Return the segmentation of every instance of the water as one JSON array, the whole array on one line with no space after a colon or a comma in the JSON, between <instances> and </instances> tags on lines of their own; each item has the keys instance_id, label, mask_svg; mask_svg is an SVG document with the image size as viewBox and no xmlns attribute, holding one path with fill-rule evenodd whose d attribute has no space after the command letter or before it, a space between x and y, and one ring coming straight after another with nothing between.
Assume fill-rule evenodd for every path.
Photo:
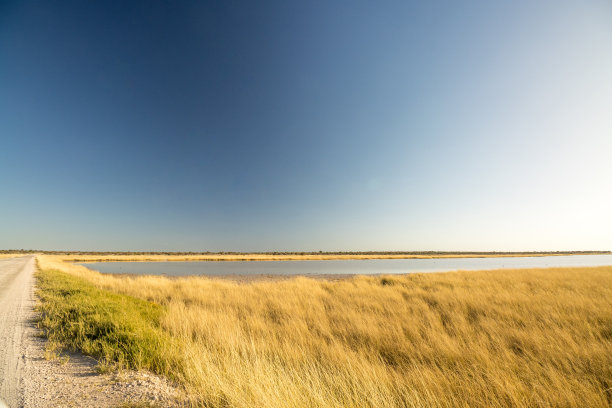
<instances>
[{"instance_id":1,"label":"water","mask_svg":"<svg viewBox=\"0 0 612 408\"><path fill-rule=\"evenodd\" d=\"M181 262L116 262L82 263L88 268L111 274L163 275L172 276L201 275L259 275L263 274L278 275L363 274L396 274L422 272L442 272L458 270L480 270L510 268L580 267L585 266L612 266L612 255L575 255L569 256L520 257L476 258L408 259L346 260L317 261L263 261Z\"/></svg>"}]
</instances>

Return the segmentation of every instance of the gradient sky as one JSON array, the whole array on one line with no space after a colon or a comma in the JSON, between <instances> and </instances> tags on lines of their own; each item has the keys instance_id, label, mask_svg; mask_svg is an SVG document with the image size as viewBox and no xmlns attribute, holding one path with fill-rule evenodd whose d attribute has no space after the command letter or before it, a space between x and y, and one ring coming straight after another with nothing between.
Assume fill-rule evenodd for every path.
<instances>
[{"instance_id":1,"label":"gradient sky","mask_svg":"<svg viewBox=\"0 0 612 408\"><path fill-rule=\"evenodd\" d=\"M551 250L612 249L612 4L609 0L551 1L449 1L167 2L144 1L38 1L0 2L0 248L95 250L257 250Z\"/></svg>"}]
</instances>

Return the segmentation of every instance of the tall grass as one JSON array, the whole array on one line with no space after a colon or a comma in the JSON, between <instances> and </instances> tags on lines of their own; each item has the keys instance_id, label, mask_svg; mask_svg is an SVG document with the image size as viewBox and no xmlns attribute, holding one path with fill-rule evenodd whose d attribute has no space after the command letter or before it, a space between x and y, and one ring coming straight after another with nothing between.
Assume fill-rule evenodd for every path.
<instances>
[{"instance_id":1,"label":"tall grass","mask_svg":"<svg viewBox=\"0 0 612 408\"><path fill-rule=\"evenodd\" d=\"M177 343L171 348L159 348L157 358L180 362L171 364L172 375L184 384L194 405L213 407L447 407L544 406L603 407L612 405L612 267L489 271L358 278L333 282L298 278L284 281L243 284L205 278L121 277L99 274L78 266L61 263L57 258L41 256L38 263L42 269L59 269L101 290L147 301L162 308L158 323L162 333Z\"/></svg>"}]
</instances>

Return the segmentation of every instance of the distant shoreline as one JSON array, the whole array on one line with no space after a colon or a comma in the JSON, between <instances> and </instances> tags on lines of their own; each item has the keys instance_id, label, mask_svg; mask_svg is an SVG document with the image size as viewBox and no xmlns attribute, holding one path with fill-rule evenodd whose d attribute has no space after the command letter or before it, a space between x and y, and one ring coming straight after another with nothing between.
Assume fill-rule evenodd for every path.
<instances>
[{"instance_id":1,"label":"distant shoreline","mask_svg":"<svg viewBox=\"0 0 612 408\"><path fill-rule=\"evenodd\" d=\"M199 252L189 251L62 251L57 251L33 249L7 249L0 250L0 254L30 254L61 255L495 255L504 256L515 255L519 256L538 255L571 255L578 254L582 255L593 254L612 254L610 250L559 251L266 251L252 251L248 252L234 251L203 251Z\"/></svg>"},{"instance_id":2,"label":"distant shoreline","mask_svg":"<svg viewBox=\"0 0 612 408\"><path fill-rule=\"evenodd\" d=\"M318 260L357 260L380 259L422 259L445 258L526 257L559 256L582 255L610 255L612 251L581 251L547 252L437 252L433 251L425 252L289 252L246 253L234 252L205 253L180 252L151 252L147 253L141 252L29 252L14 251L21 254L34 253L52 254L66 262L120 262L124 261L137 262L194 261L220 262L227 261L295 261ZM1 255L9 251L0 251Z\"/></svg>"}]
</instances>

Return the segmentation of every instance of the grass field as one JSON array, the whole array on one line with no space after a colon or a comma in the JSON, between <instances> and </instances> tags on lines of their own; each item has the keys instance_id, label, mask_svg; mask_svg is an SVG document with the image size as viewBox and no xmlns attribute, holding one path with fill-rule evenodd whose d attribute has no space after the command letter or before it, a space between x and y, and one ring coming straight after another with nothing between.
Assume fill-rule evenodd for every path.
<instances>
[{"instance_id":1,"label":"grass field","mask_svg":"<svg viewBox=\"0 0 612 408\"><path fill-rule=\"evenodd\" d=\"M377 277L363 277L333 282L298 278L281 281L244 284L198 277L169 280L163 277L122 277L99 274L80 266L63 263L60 257L38 256L41 324L53 347L61 345L82 350L102 360L102 368L116 364L165 374L183 385L193 405L209 407L478 407L535 406L606 407L612 405L612 267L464 272Z\"/></svg>"}]
</instances>

